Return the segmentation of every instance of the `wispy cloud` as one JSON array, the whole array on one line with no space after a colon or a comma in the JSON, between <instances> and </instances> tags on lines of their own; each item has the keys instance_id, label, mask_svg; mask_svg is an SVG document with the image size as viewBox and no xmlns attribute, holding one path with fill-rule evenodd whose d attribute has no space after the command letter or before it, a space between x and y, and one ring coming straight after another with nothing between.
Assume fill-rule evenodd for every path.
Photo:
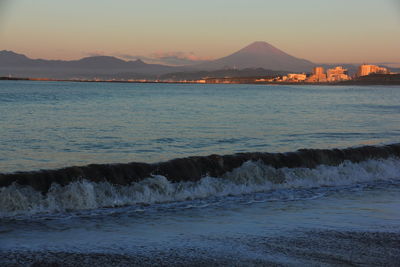
<instances>
[{"instance_id":1,"label":"wispy cloud","mask_svg":"<svg viewBox=\"0 0 400 267\"><path fill-rule=\"evenodd\" d=\"M126 54L122 54L116 53L118 54L114 54L114 56L122 59L130 61L131 60L137 60L139 59L145 61L147 63L155 63L155 59L150 57L134 55Z\"/></svg>"},{"instance_id":2,"label":"wispy cloud","mask_svg":"<svg viewBox=\"0 0 400 267\"><path fill-rule=\"evenodd\" d=\"M96 51L85 52L82 54L86 57L102 56L107 56L107 53L101 50L94 50Z\"/></svg>"},{"instance_id":3,"label":"wispy cloud","mask_svg":"<svg viewBox=\"0 0 400 267\"><path fill-rule=\"evenodd\" d=\"M115 56L120 58L122 59L129 60L133 60L142 59L143 61L143 57L139 56L137 56L126 54L117 54Z\"/></svg>"},{"instance_id":4,"label":"wispy cloud","mask_svg":"<svg viewBox=\"0 0 400 267\"><path fill-rule=\"evenodd\" d=\"M123 53L114 53L110 54L100 50L94 50L96 51L85 52L82 54L86 57L97 56L114 56L121 59L129 61L133 61L139 59L147 63L154 64L160 64L176 66L185 65L190 65L210 60L212 58L200 57L191 52L174 51L170 52L155 52L147 56L139 55L134 55Z\"/></svg>"},{"instance_id":5,"label":"wispy cloud","mask_svg":"<svg viewBox=\"0 0 400 267\"><path fill-rule=\"evenodd\" d=\"M156 52L151 55L151 58L153 58L165 64L174 65L182 65L198 63L210 60L210 58L201 57L197 56L192 52L186 53L187 52L177 51L173 51L171 52Z\"/></svg>"}]
</instances>

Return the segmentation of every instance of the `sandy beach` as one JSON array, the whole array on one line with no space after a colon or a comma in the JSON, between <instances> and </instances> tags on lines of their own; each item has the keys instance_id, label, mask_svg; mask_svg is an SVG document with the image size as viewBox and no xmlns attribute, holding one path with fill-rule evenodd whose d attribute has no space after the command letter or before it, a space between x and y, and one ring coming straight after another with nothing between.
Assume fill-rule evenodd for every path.
<instances>
[{"instance_id":1,"label":"sandy beach","mask_svg":"<svg viewBox=\"0 0 400 267\"><path fill-rule=\"evenodd\" d=\"M291 238L287 235L276 237L254 237L250 236L227 240L212 240L215 246L210 248L194 247L189 246L182 248L173 247L161 250L156 248L146 247L141 252L129 254L83 253L48 251L4 251L0 252L2 266L145 266L273 266L295 266L300 264L310 266L396 266L400 261L400 232L360 232L318 231L306 231L304 232L293 232Z\"/></svg>"}]
</instances>

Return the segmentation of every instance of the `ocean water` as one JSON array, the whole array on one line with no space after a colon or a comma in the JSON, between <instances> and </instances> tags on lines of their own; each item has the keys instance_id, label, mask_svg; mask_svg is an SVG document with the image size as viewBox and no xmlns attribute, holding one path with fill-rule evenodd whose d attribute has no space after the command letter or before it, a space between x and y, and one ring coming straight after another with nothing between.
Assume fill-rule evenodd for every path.
<instances>
[{"instance_id":1,"label":"ocean water","mask_svg":"<svg viewBox=\"0 0 400 267\"><path fill-rule=\"evenodd\" d=\"M24 258L21 264L31 263L38 253L67 253L119 255L161 260L149 263L171 265L175 263L188 264L195 259L220 260L230 265L234 263L299 265L361 264L372 265L400 263L398 249L400 222L400 160L394 146L386 146L384 156L376 154L361 160L345 160L338 164L319 165L314 167L273 167L260 160L247 161L218 177L207 173L199 179L186 179L174 182L165 175L155 174L129 184L115 184L105 179L99 182L81 177L63 185L55 183L45 192L14 183L0 188L0 263L11 264ZM400 143L400 86L315 86L219 85L98 83L2 81L0 85L0 179L6 179L1 174L36 171L36 176L26 176L30 179L41 179L39 170L96 164L140 162L154 163L183 157L231 154L245 152L291 152L301 149L342 149L348 147L380 146Z\"/></svg>"},{"instance_id":2,"label":"ocean water","mask_svg":"<svg viewBox=\"0 0 400 267\"><path fill-rule=\"evenodd\" d=\"M244 152L288 152L303 148L336 148L352 146L398 142L400 138L400 91L398 86L344 86L293 86L223 85L151 84L94 83L1 81L0 89L0 173L64 167L94 163L157 162L179 157Z\"/></svg>"}]
</instances>

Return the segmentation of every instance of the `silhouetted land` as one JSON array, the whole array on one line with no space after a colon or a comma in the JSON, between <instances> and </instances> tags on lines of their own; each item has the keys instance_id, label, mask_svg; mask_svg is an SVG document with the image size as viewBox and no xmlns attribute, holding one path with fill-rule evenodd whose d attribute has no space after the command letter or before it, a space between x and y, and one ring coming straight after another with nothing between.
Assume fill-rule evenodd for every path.
<instances>
[{"instance_id":1,"label":"silhouetted land","mask_svg":"<svg viewBox=\"0 0 400 267\"><path fill-rule=\"evenodd\" d=\"M344 85L400 85L400 74L370 74L372 75L363 76L353 80L345 81L339 83L337 84Z\"/></svg>"},{"instance_id":2,"label":"silhouetted land","mask_svg":"<svg viewBox=\"0 0 400 267\"><path fill-rule=\"evenodd\" d=\"M0 80L29 80L29 78L25 78L11 77L0 77Z\"/></svg>"},{"instance_id":3,"label":"silhouetted land","mask_svg":"<svg viewBox=\"0 0 400 267\"><path fill-rule=\"evenodd\" d=\"M202 83L211 84L260 84L283 85L400 85L400 74L371 74L371 75L359 77L355 79L347 81L335 82L312 83L306 82L280 82L262 81L262 79L270 79L275 76L265 76L231 77L212 77L203 79ZM196 80L156 80L120 80L116 79L106 80L66 79L37 78L16 77L0 77L0 80L5 80L24 81L28 80L33 81L57 81L80 82L103 82L126 83L201 83ZM244 75L247 72L243 72Z\"/></svg>"},{"instance_id":4,"label":"silhouetted land","mask_svg":"<svg viewBox=\"0 0 400 267\"><path fill-rule=\"evenodd\" d=\"M289 73L286 71L276 71L268 69L260 68L247 68L243 69L224 69L209 71L180 72L165 74L160 76L160 80L177 80L175 81L184 80L198 80L206 78L204 77L216 78L233 77L231 78L254 77L258 77L269 78L280 75L285 75Z\"/></svg>"}]
</instances>

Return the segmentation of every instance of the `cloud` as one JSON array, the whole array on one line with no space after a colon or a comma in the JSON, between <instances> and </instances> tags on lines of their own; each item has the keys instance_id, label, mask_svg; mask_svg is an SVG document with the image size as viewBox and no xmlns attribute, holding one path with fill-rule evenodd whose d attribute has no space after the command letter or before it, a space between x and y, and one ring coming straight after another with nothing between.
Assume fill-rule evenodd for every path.
<instances>
[{"instance_id":1,"label":"cloud","mask_svg":"<svg viewBox=\"0 0 400 267\"><path fill-rule=\"evenodd\" d=\"M207 59L196 56L193 52L185 53L187 52L178 51L175 51L171 52L156 52L151 55L154 58L160 58L158 59L167 58L172 58L188 60L195 61L202 61L207 60Z\"/></svg>"},{"instance_id":2,"label":"cloud","mask_svg":"<svg viewBox=\"0 0 400 267\"><path fill-rule=\"evenodd\" d=\"M127 60L133 60L142 59L142 57L140 56L135 56L127 54L117 54L114 56Z\"/></svg>"},{"instance_id":3,"label":"cloud","mask_svg":"<svg viewBox=\"0 0 400 267\"><path fill-rule=\"evenodd\" d=\"M152 64L161 64L175 66L186 65L190 65L203 62L212 59L203 57L196 56L193 52L188 53L180 51L166 52L155 52L147 56L136 55L132 55L124 53L114 53L110 54L100 50L88 52L82 53L86 56L114 56L121 59L129 61L134 61L139 59L147 63Z\"/></svg>"},{"instance_id":4,"label":"cloud","mask_svg":"<svg viewBox=\"0 0 400 267\"><path fill-rule=\"evenodd\" d=\"M141 56L125 54L115 54L115 56L126 60L135 60L139 59L147 63L156 64L162 64L175 66L184 65L190 65L203 62L211 59L197 56L192 52L188 53L179 51L174 51L172 52L155 52L147 56Z\"/></svg>"},{"instance_id":5,"label":"cloud","mask_svg":"<svg viewBox=\"0 0 400 267\"><path fill-rule=\"evenodd\" d=\"M156 59L165 64L174 65L185 65L198 63L210 60L210 58L206 58L197 56L192 52L186 53L187 52L177 51L174 51L170 52L156 52L151 55L151 59L152 58Z\"/></svg>"},{"instance_id":6,"label":"cloud","mask_svg":"<svg viewBox=\"0 0 400 267\"><path fill-rule=\"evenodd\" d=\"M107 53L103 51L99 50L94 50L96 51L85 52L83 53L85 57L103 56L107 56Z\"/></svg>"},{"instance_id":7,"label":"cloud","mask_svg":"<svg viewBox=\"0 0 400 267\"><path fill-rule=\"evenodd\" d=\"M132 61L139 60L139 59L146 62L147 63L155 63L156 60L154 58L143 56L132 55L126 54L120 54L116 53L118 54L114 54L114 56L125 60Z\"/></svg>"}]
</instances>

